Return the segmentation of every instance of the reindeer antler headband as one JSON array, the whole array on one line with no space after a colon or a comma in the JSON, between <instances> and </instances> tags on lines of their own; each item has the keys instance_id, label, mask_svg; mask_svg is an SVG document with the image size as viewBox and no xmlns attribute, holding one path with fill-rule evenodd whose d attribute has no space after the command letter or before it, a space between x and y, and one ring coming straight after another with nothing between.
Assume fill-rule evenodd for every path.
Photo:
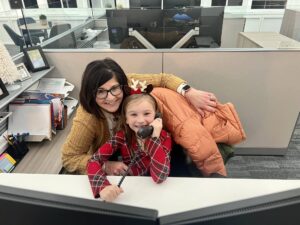
<instances>
[{"instance_id":1,"label":"reindeer antler headband","mask_svg":"<svg viewBox=\"0 0 300 225\"><path fill-rule=\"evenodd\" d=\"M131 83L132 83L130 86L131 90L130 91L130 95L135 94L140 94L144 93L151 94L149 93L153 90L153 86L150 84L148 84L147 86L146 81L142 81L144 82L137 80L131 79Z\"/></svg>"}]
</instances>

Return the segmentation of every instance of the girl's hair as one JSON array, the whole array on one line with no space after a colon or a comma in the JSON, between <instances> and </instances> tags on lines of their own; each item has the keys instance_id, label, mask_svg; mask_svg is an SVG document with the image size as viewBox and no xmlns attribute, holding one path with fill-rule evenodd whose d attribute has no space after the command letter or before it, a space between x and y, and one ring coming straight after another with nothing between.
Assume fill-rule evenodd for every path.
<instances>
[{"instance_id":1,"label":"girl's hair","mask_svg":"<svg viewBox=\"0 0 300 225\"><path fill-rule=\"evenodd\" d=\"M130 128L126 122L126 114L127 108L129 104L130 103L141 100L150 102L154 108L155 112L156 113L160 112L159 111L156 100L155 99L152 95L145 93L141 93L143 94L136 94L130 95L125 98L123 102L121 113L121 117L120 121L119 128L120 129L124 130L126 138L127 145L128 145L131 150L131 148L133 139L137 138L136 137L135 132L132 130Z\"/></svg>"},{"instance_id":2,"label":"girl's hair","mask_svg":"<svg viewBox=\"0 0 300 225\"><path fill-rule=\"evenodd\" d=\"M115 77L118 82L122 87L124 94L123 100L127 93L128 92L124 92L124 87L128 87L127 77L120 65L110 58L106 58L102 60L95 60L88 64L84 72L82 77L80 94L79 95L80 103L85 110L90 113L94 115L98 118L105 118L100 108L96 102L96 95L98 88L114 77Z\"/></svg>"}]
</instances>

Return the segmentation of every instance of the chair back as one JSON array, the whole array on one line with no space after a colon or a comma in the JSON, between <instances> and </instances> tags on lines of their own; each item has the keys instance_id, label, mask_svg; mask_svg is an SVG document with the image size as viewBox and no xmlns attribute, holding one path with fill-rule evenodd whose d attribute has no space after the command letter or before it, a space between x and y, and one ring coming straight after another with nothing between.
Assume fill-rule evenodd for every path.
<instances>
[{"instance_id":1,"label":"chair back","mask_svg":"<svg viewBox=\"0 0 300 225\"><path fill-rule=\"evenodd\" d=\"M24 25L26 20L26 24L35 23L36 21L31 17L25 17L23 18L19 18L17 21L18 26Z\"/></svg>"},{"instance_id":2,"label":"chair back","mask_svg":"<svg viewBox=\"0 0 300 225\"><path fill-rule=\"evenodd\" d=\"M24 40L23 37L19 35L12 29L6 24L3 24L4 29L6 30L10 37L13 41L15 45L22 47L23 47L25 43L24 44Z\"/></svg>"},{"instance_id":3,"label":"chair back","mask_svg":"<svg viewBox=\"0 0 300 225\"><path fill-rule=\"evenodd\" d=\"M62 33L70 29L71 29L71 25L69 24L59 24L57 25L53 25L50 31L50 38Z\"/></svg>"},{"instance_id":4,"label":"chair back","mask_svg":"<svg viewBox=\"0 0 300 225\"><path fill-rule=\"evenodd\" d=\"M74 32L70 32L70 33L65 35L57 40L54 41L44 46L44 48L54 49L71 48L76 48L76 40ZM71 25L69 24L59 24L57 25L53 25L50 32L49 38L51 38L62 33L71 29Z\"/></svg>"}]
</instances>

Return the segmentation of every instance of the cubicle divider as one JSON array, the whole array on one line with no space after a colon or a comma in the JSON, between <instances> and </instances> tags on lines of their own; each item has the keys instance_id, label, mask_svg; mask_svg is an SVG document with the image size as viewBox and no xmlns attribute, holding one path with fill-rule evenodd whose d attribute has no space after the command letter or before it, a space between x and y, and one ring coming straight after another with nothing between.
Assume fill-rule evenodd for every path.
<instances>
[{"instance_id":1,"label":"cubicle divider","mask_svg":"<svg viewBox=\"0 0 300 225\"><path fill-rule=\"evenodd\" d=\"M47 50L46 55L51 65L55 65L55 70L49 75L53 77L64 77L75 85L74 98L78 96L82 74L86 65L93 60L110 57L117 61L127 73L158 73L163 72L176 74L186 80L194 87L215 93L221 102L231 102L235 105L247 135L247 141L237 146L237 154L281 155L286 152L300 109L299 95L300 91L300 75L299 51L219 51L179 50L175 51L121 50L115 51L71 50Z\"/></svg>"}]
</instances>

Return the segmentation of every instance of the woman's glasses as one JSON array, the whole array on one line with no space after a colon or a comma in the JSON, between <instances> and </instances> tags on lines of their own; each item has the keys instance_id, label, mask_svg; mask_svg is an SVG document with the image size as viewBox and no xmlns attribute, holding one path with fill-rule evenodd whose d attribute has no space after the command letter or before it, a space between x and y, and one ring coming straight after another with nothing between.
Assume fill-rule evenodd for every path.
<instances>
[{"instance_id":1,"label":"woman's glasses","mask_svg":"<svg viewBox=\"0 0 300 225\"><path fill-rule=\"evenodd\" d=\"M122 93L122 85L118 85L120 84L116 85L112 87L108 90L107 90L100 88L97 90L96 97L100 99L104 99L107 98L109 92L112 94L110 95L116 96Z\"/></svg>"}]
</instances>

